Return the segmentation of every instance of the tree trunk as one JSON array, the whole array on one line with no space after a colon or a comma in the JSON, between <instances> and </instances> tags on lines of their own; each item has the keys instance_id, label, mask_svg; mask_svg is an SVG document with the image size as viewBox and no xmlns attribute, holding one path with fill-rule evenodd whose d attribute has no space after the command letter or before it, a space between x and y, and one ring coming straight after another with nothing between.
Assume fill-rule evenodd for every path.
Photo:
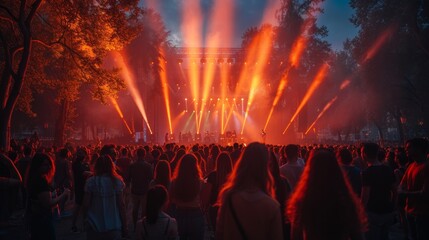
<instances>
[{"instance_id":1,"label":"tree trunk","mask_svg":"<svg viewBox=\"0 0 429 240\"><path fill-rule=\"evenodd\" d=\"M67 115L69 108L69 101L67 100L62 100L61 103L59 114L58 118L55 125L55 137L54 141L57 146L63 146L64 144L65 128L67 119Z\"/></svg>"},{"instance_id":2,"label":"tree trunk","mask_svg":"<svg viewBox=\"0 0 429 240\"><path fill-rule=\"evenodd\" d=\"M0 149L2 149L6 151L9 151L10 147L10 125L11 121L12 113L11 111L7 112L4 109L0 114Z\"/></svg>"}]
</instances>

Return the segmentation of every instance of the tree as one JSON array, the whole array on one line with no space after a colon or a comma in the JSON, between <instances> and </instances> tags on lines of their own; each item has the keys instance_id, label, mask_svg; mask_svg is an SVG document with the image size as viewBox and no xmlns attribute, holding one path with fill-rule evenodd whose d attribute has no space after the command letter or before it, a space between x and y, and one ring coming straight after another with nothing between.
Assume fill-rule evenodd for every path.
<instances>
[{"instance_id":1,"label":"tree","mask_svg":"<svg viewBox=\"0 0 429 240\"><path fill-rule=\"evenodd\" d=\"M376 50L374 55L366 61L361 63L360 72L366 92L366 103L368 116L382 132L386 125L386 119L389 114L393 116L397 124L402 144L405 137L404 127L405 119L413 119L411 125L416 125L421 123L428 133L429 107L425 104L429 101L429 97L425 93L429 88L428 80L429 72L427 67L429 63L429 6L423 1L378 1L374 0L368 1L351 0L351 7L356 11L351 20L360 30L358 35L352 42L355 59L364 59L370 49ZM387 39L384 44L375 49L371 48L381 35L386 33Z\"/></svg>"},{"instance_id":2,"label":"tree","mask_svg":"<svg viewBox=\"0 0 429 240\"><path fill-rule=\"evenodd\" d=\"M141 15L137 0L91 1L87 0L75 1L36 0L32 1L20 0L8 0L0 2L0 41L2 47L0 51L0 69L1 73L0 92L1 107L0 112L0 147L9 149L11 118L18 101L23 101L23 105L30 111L31 89L43 90L46 86L58 90L57 100L63 108L62 113L67 113L67 105L76 99L81 85L87 83L93 85L92 92L94 97L103 101L107 95L114 95L116 91L124 86L116 71L103 68L103 59L109 51L120 49L139 32L138 20ZM63 124L66 118L60 115L59 125ZM58 144L62 143L61 139L63 134L59 133Z\"/></svg>"}]
</instances>

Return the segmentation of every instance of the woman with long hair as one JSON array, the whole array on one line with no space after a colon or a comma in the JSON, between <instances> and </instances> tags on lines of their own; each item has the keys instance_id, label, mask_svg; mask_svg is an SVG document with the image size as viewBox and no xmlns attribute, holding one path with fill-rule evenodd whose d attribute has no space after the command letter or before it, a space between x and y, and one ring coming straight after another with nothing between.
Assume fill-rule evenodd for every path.
<instances>
[{"instance_id":1,"label":"woman with long hair","mask_svg":"<svg viewBox=\"0 0 429 240\"><path fill-rule=\"evenodd\" d=\"M334 153L325 149L318 149L311 152L304 170L295 190L288 203L287 210L287 216L291 223L291 239L308 239L306 240L317 239L319 240L328 239L344 240L349 239L362 239L366 224L366 218L363 207L353 191L349 183L337 161Z\"/></svg>"},{"instance_id":2,"label":"woman with long hair","mask_svg":"<svg viewBox=\"0 0 429 240\"><path fill-rule=\"evenodd\" d=\"M228 152L221 152L218 156L215 163L215 170L208 174L207 179L207 184L208 192L210 196L208 197L209 201L208 203L209 207L209 213L210 221L212 225L214 230L216 229L216 225L217 213L219 208L216 204L219 192L228 178L228 177L232 171L232 161Z\"/></svg>"},{"instance_id":3,"label":"woman with long hair","mask_svg":"<svg viewBox=\"0 0 429 240\"><path fill-rule=\"evenodd\" d=\"M70 194L70 190L66 188L62 194L56 197L52 197L51 193L52 189L52 183L55 172L55 163L49 155L42 153L36 153L32 159L26 173L26 180L25 185L27 189L29 200L27 207L27 216L30 229L31 239L56 239L52 213L52 208L55 206L61 201L67 198Z\"/></svg>"},{"instance_id":4,"label":"woman with long hair","mask_svg":"<svg viewBox=\"0 0 429 240\"><path fill-rule=\"evenodd\" d=\"M204 184L201 171L199 167L197 157L193 154L185 154L179 161L174 173L173 179L171 184L170 193L172 204L174 204L176 208L176 216L180 239L204 239L204 219L201 207L201 193L203 190Z\"/></svg>"},{"instance_id":5,"label":"woman with long hair","mask_svg":"<svg viewBox=\"0 0 429 240\"><path fill-rule=\"evenodd\" d=\"M125 208L123 196L123 192L125 185L121 177L116 171L116 169L112 160L109 155L101 155L96 161L94 168L94 175L87 180L85 186L85 193L83 202L84 214L86 218L87 238L90 239L121 239L121 236L128 236L127 224L125 212Z\"/></svg>"},{"instance_id":6,"label":"woman with long hair","mask_svg":"<svg viewBox=\"0 0 429 240\"><path fill-rule=\"evenodd\" d=\"M166 188L162 185L156 185L149 189L147 194L146 215L143 219L137 222L136 233L136 239L143 239L147 240L152 239L178 239L177 223L175 219L171 217L163 211L165 209L168 202L168 193Z\"/></svg>"},{"instance_id":7,"label":"woman with long hair","mask_svg":"<svg viewBox=\"0 0 429 240\"><path fill-rule=\"evenodd\" d=\"M248 145L244 150L227 181L220 192L218 199L218 204L220 207L217 220L216 239L283 239L280 208L279 204L274 198L273 180L268 169L268 163L269 155L267 147L263 144L255 142Z\"/></svg>"},{"instance_id":8,"label":"woman with long hair","mask_svg":"<svg viewBox=\"0 0 429 240\"><path fill-rule=\"evenodd\" d=\"M154 178L150 183L150 187L152 187L156 185L160 185L164 186L167 190L170 188L171 178L171 174L170 165L168 161L164 160L159 160L157 164L156 165L154 173Z\"/></svg>"}]
</instances>

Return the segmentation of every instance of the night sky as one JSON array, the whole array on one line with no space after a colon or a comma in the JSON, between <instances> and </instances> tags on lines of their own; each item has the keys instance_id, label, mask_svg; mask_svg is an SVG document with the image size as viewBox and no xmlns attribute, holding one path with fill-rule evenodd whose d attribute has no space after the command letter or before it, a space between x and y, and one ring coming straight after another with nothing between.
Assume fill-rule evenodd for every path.
<instances>
[{"instance_id":1,"label":"night sky","mask_svg":"<svg viewBox=\"0 0 429 240\"><path fill-rule=\"evenodd\" d=\"M350 23L349 19L352 15L353 11L348 4L348 0L326 0L323 4L324 13L319 16L318 25L326 25L329 31L329 35L326 39L332 46L334 50L338 50L342 48L343 41L347 38L352 38L356 35L358 30ZM232 0L235 4L234 43L225 43L223 47L239 47L241 42L241 37L247 28L260 25L264 10L267 6L270 0ZM171 33L171 42L177 46L182 46L183 42L180 31L181 13L180 3L185 0L145 0L141 3L146 6L154 6L161 14L165 22L167 28ZM200 0L201 7L204 17L204 26L207 26L208 17L213 6L214 0ZM277 24L274 15L270 23ZM272 1L280 2L280 0L271 0ZM204 29L202 33L204 37ZM231 46L224 46L226 45L233 45Z\"/></svg>"}]
</instances>

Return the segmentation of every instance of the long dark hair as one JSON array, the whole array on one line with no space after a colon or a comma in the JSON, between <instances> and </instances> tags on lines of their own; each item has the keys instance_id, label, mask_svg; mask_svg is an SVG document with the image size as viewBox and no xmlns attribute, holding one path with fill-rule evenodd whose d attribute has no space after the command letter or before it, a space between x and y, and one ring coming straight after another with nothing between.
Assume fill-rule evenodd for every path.
<instances>
[{"instance_id":1,"label":"long dark hair","mask_svg":"<svg viewBox=\"0 0 429 240\"><path fill-rule=\"evenodd\" d=\"M325 149L320 149L311 151L310 156L295 190L288 203L286 212L288 217L292 224L293 229L304 229L307 235L320 237L320 239L338 239L348 237L347 234L363 232L366 226L366 217L362 205L354 193L347 179L344 175L337 161L333 152ZM342 232L337 230L342 228Z\"/></svg>"},{"instance_id":2,"label":"long dark hair","mask_svg":"<svg viewBox=\"0 0 429 240\"><path fill-rule=\"evenodd\" d=\"M174 175L172 182L174 183L172 186L172 198L180 200L185 202L192 201L199 194L202 177L201 171L199 167L197 157L193 154L185 154L179 161L178 165L175 170Z\"/></svg>"},{"instance_id":3,"label":"long dark hair","mask_svg":"<svg viewBox=\"0 0 429 240\"><path fill-rule=\"evenodd\" d=\"M55 173L55 164L51 157L48 155L44 153L36 153L33 157L27 170L25 180L26 178L25 186L28 187L35 181L35 179L39 178L43 178L49 183L51 183ZM49 172L40 172L41 168L41 167L46 160L49 163L50 167L48 171Z\"/></svg>"},{"instance_id":4,"label":"long dark hair","mask_svg":"<svg viewBox=\"0 0 429 240\"><path fill-rule=\"evenodd\" d=\"M154 179L156 183L162 185L167 188L169 188L171 180L171 174L170 165L168 161L164 160L159 160L155 168Z\"/></svg>"},{"instance_id":5,"label":"long dark hair","mask_svg":"<svg viewBox=\"0 0 429 240\"><path fill-rule=\"evenodd\" d=\"M94 168L94 175L96 176L107 175L111 178L113 183L116 183L115 179L117 179L121 181L123 181L121 176L116 172L116 168L110 156L108 155L101 155L96 161Z\"/></svg>"},{"instance_id":6,"label":"long dark hair","mask_svg":"<svg viewBox=\"0 0 429 240\"><path fill-rule=\"evenodd\" d=\"M155 185L155 186L149 189L147 193L146 214L146 218L148 223L151 224L155 224L157 221L159 213L161 210L164 204L167 202L168 198L168 193L165 187L161 185Z\"/></svg>"},{"instance_id":7,"label":"long dark hair","mask_svg":"<svg viewBox=\"0 0 429 240\"><path fill-rule=\"evenodd\" d=\"M215 169L216 173L216 183L218 188L221 188L226 181L227 181L228 177L232 171L232 162L231 158L227 152L222 152L217 156Z\"/></svg>"},{"instance_id":8,"label":"long dark hair","mask_svg":"<svg viewBox=\"0 0 429 240\"><path fill-rule=\"evenodd\" d=\"M274 198L273 180L268 168L268 160L269 156L267 147L265 145L258 142L251 143L245 148L240 157L227 181L219 194L218 203L220 205L229 197L231 193L255 187L260 189L268 195Z\"/></svg>"}]
</instances>

